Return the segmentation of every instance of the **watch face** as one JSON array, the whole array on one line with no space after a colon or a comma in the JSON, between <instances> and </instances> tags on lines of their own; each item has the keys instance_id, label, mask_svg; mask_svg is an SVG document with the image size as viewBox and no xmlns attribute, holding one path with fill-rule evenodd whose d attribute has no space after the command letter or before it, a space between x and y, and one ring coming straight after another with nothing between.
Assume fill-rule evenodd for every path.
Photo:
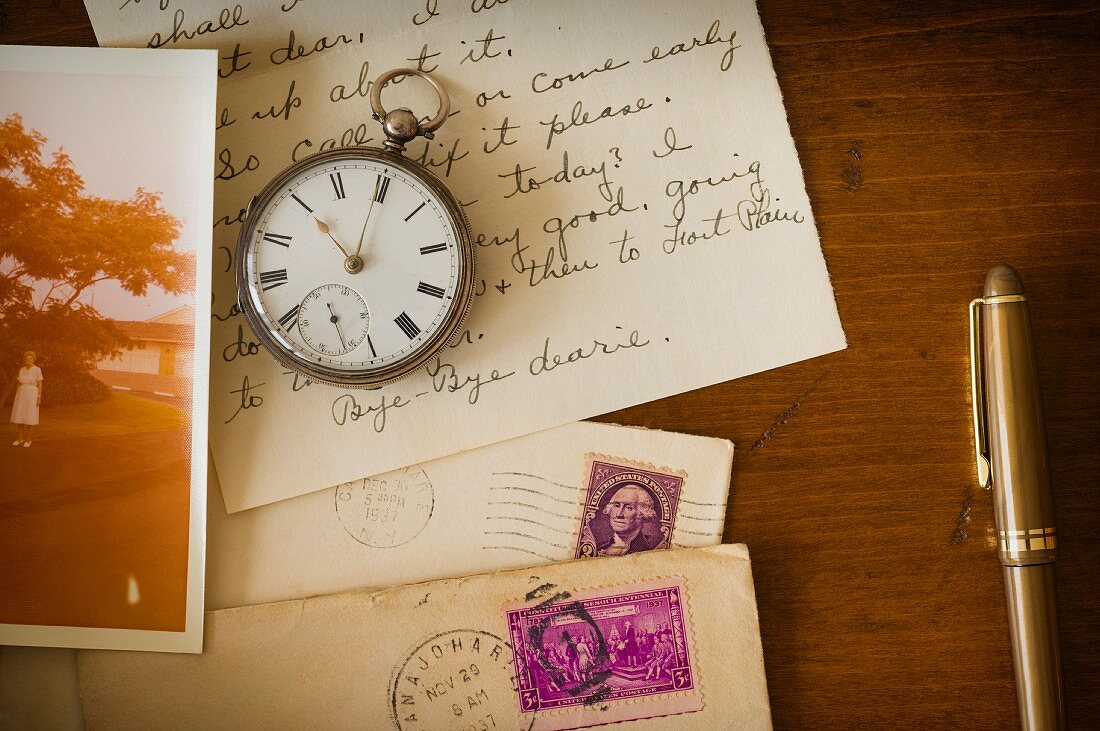
<instances>
[{"instance_id":1,"label":"watch face","mask_svg":"<svg viewBox=\"0 0 1100 731\"><path fill-rule=\"evenodd\" d=\"M259 324L281 350L304 368L340 380L340 375L390 371L440 342L441 330L454 325L453 314L464 276L463 241L443 198L402 165L349 153L328 155L295 170L260 198L261 210L252 211L241 242L242 301L247 296L253 327Z\"/></svg>"}]
</instances>

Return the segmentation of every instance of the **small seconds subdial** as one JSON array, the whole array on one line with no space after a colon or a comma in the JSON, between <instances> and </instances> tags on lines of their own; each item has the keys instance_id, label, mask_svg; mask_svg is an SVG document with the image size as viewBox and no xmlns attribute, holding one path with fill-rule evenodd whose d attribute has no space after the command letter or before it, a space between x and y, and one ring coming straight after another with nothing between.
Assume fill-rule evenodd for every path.
<instances>
[{"instance_id":1,"label":"small seconds subdial","mask_svg":"<svg viewBox=\"0 0 1100 731\"><path fill-rule=\"evenodd\" d=\"M328 356L342 356L358 348L366 340L370 327L370 315L366 302L358 292L343 284L326 284L313 289L302 301L298 310L298 329L306 345L318 353Z\"/></svg>"}]
</instances>

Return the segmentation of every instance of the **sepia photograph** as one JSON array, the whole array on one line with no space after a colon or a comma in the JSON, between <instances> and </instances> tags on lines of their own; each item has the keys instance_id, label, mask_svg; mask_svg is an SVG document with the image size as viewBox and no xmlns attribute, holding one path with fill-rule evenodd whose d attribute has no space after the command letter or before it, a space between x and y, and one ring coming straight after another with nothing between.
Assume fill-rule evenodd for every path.
<instances>
[{"instance_id":1,"label":"sepia photograph","mask_svg":"<svg viewBox=\"0 0 1100 731\"><path fill-rule=\"evenodd\" d=\"M205 501L207 352L211 149L201 149L208 135L194 134L213 112L213 83L182 68L168 68L128 51L87 61L87 51L10 48L0 58L0 448L0 642L16 644L33 627L45 627L60 645L117 647L124 634L96 641L93 629L130 630L186 636L201 604L201 560L205 533L202 513L194 509Z\"/></svg>"}]
</instances>

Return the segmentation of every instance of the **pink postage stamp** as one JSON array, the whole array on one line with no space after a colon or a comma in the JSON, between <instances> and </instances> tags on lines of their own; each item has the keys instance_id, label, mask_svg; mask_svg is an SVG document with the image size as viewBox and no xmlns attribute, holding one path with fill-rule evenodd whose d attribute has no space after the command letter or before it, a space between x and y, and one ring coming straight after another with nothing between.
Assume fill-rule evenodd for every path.
<instances>
[{"instance_id":1,"label":"pink postage stamp","mask_svg":"<svg viewBox=\"0 0 1100 731\"><path fill-rule=\"evenodd\" d=\"M574 557L616 556L669 547L679 500L686 475L679 472L597 455L587 455L586 494L582 509L581 526Z\"/></svg>"},{"instance_id":2,"label":"pink postage stamp","mask_svg":"<svg viewBox=\"0 0 1100 731\"><path fill-rule=\"evenodd\" d=\"M668 578L570 594L561 593L538 603L526 602L505 607L521 714L534 714L531 727L544 731L572 729L601 724L693 712L703 709L702 693L692 665L692 643L683 580Z\"/></svg>"}]
</instances>

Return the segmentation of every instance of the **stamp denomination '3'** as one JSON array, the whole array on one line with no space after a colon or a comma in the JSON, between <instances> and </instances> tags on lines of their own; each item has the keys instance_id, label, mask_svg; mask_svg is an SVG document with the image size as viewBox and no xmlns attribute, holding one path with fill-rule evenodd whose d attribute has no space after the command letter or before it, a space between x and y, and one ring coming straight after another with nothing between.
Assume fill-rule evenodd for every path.
<instances>
[{"instance_id":1,"label":"stamp denomination '3'","mask_svg":"<svg viewBox=\"0 0 1100 731\"><path fill-rule=\"evenodd\" d=\"M558 718L552 727L562 729L591 725L591 720L580 717L597 710L602 723L699 711L704 705L692 661L691 641L683 580L671 578L624 586L587 591L563 600L505 607L516 672L516 686L521 714L546 712ZM567 718L576 713L575 726Z\"/></svg>"}]
</instances>

